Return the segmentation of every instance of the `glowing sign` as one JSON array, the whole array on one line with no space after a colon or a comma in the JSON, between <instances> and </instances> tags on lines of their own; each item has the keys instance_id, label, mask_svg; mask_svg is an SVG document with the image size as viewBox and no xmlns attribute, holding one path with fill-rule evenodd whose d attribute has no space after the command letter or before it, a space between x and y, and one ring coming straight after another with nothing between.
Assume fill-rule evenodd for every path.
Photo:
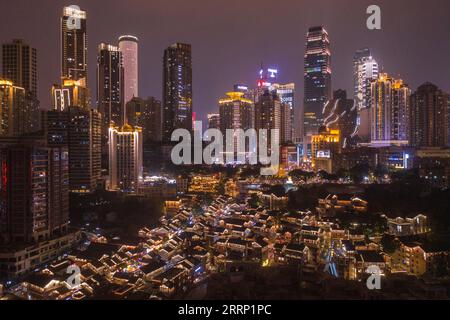
<instances>
[{"instance_id":1,"label":"glowing sign","mask_svg":"<svg viewBox=\"0 0 450 320\"><path fill-rule=\"evenodd\" d=\"M324 158L328 159L332 156L331 155L329 150L318 150L317 153L317 158Z\"/></svg>"},{"instance_id":2,"label":"glowing sign","mask_svg":"<svg viewBox=\"0 0 450 320\"><path fill-rule=\"evenodd\" d=\"M67 21L66 22L66 26L68 30L77 30L81 29L81 19L86 19L86 12L81 10L79 6L73 5L72 6L66 7L64 9L64 15L68 17Z\"/></svg>"},{"instance_id":3,"label":"glowing sign","mask_svg":"<svg viewBox=\"0 0 450 320\"><path fill-rule=\"evenodd\" d=\"M270 79L271 78L276 78L277 74L278 74L278 70L276 69L269 69L267 70L269 74Z\"/></svg>"}]
</instances>

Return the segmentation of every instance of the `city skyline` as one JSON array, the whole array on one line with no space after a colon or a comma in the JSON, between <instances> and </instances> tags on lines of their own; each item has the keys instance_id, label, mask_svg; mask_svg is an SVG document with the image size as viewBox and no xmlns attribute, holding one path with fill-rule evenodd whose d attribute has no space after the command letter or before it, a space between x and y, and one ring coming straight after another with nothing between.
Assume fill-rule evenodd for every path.
<instances>
[{"instance_id":1,"label":"city skyline","mask_svg":"<svg viewBox=\"0 0 450 320\"><path fill-rule=\"evenodd\" d=\"M0 92L0 300L187 300L177 315L213 314L215 308L189 306L191 300L338 300L450 299L450 100L448 76L448 21L442 0L422 5L417 0L371 3L365 0L272 1L214 2L210 0L154 2L109 0L71 3L47 0L21 6L18 0L6 16L13 16L4 38L1 32ZM263 314L272 305L230 305L229 315Z\"/></svg>"},{"instance_id":2,"label":"city skyline","mask_svg":"<svg viewBox=\"0 0 450 320\"><path fill-rule=\"evenodd\" d=\"M161 100L162 87L161 66L163 50L175 42L192 43L194 107L198 119L206 120L206 113L216 112L217 100L236 83L245 83L251 87L256 84L257 74L261 60L266 65L277 66L281 83L294 82L299 89L303 87L303 57L308 26L324 25L330 35L332 55L332 90L343 89L353 93L353 57L356 50L366 46L370 48L381 68L396 78L400 77L414 90L425 81L430 81L445 91L450 91L450 86L436 61L445 59L449 44L444 41L447 21L442 6L449 6L441 0L427 4L427 13L421 9L424 5L416 1L391 4L384 1L379 2L382 12L382 31L367 30L365 23L368 16L365 11L369 2L352 3L355 12L361 12L349 18L344 15L345 2L333 3L321 0L318 4L307 1L284 1L285 5L292 8L284 13L282 19L275 16L270 28L262 29L261 36L256 37L252 34L256 26L250 22L268 11L264 1L260 1L252 16L241 14L225 29L208 20L226 21L232 17L229 10L233 6L225 2L212 6L175 2L168 8L159 2L146 4L131 2L125 10L120 3L113 0L107 8L99 2L77 1L82 10L87 12L89 86L91 90L91 97L95 97L95 70L97 47L100 42L114 43L121 34L134 34L140 38L140 80L140 95L143 99L151 95ZM38 4L27 4L29 10L21 10L21 14L28 22L24 24L10 19L21 6L7 3L5 8L12 13L4 20L15 32L0 32L3 43L19 37L38 50L38 95L43 109L50 109L50 85L59 81L59 22L61 6L73 4L54 1L45 1ZM220 50L230 35L234 35L233 40L240 49L239 59L233 58L233 50ZM34 23L36 14L43 11L51 18L42 19L40 15L39 32L28 26ZM113 23L119 15L132 16L127 25ZM187 28L179 29L167 24L174 17ZM302 107L299 102L303 100L303 90L296 90L297 109ZM191 19L185 25L183 12L203 19ZM253 7L250 2L239 5L243 13ZM202 23L212 26L207 30L215 37L207 36L201 27ZM217 69L222 76L218 78L207 70ZM391 32L399 33L396 37L382 36ZM267 47L267 37L276 39ZM291 14L299 14L297 19L288 19ZM49 35L44 38L40 37L41 32ZM403 19L393 19L400 14ZM414 21L422 21L420 27ZM310 17L313 12L318 13Z\"/></svg>"}]
</instances>

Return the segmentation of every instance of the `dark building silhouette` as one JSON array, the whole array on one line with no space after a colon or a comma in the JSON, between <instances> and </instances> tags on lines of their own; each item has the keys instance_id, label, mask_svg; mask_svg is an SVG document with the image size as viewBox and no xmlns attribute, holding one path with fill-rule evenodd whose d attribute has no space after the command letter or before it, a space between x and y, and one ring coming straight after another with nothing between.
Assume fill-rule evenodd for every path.
<instances>
[{"instance_id":1,"label":"dark building silhouette","mask_svg":"<svg viewBox=\"0 0 450 320\"><path fill-rule=\"evenodd\" d=\"M347 94L345 90L338 90L333 92L333 99L327 102L323 110L324 124L327 128L340 131L340 142L342 147L345 148L350 145L351 145L354 140L357 130L357 122L358 110L357 105L353 99L347 99Z\"/></svg>"},{"instance_id":2,"label":"dark building silhouette","mask_svg":"<svg viewBox=\"0 0 450 320\"><path fill-rule=\"evenodd\" d=\"M422 85L411 95L410 120L410 144L417 147L445 147L448 143L448 128L449 124L448 119L448 95L431 83L427 82Z\"/></svg>"},{"instance_id":3,"label":"dark building silhouette","mask_svg":"<svg viewBox=\"0 0 450 320\"><path fill-rule=\"evenodd\" d=\"M153 97L149 97L146 99L136 97L126 104L126 115L127 123L133 127L141 127L144 141L144 143L149 142L162 142L162 110L161 101L160 101Z\"/></svg>"}]
</instances>

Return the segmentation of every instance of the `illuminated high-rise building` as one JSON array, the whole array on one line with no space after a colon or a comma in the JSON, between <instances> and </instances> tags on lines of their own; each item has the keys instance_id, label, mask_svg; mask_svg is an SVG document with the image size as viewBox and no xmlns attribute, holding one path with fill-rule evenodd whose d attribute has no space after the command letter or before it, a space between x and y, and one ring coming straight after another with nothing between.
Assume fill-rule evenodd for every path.
<instances>
[{"instance_id":1,"label":"illuminated high-rise building","mask_svg":"<svg viewBox=\"0 0 450 320\"><path fill-rule=\"evenodd\" d=\"M2 46L2 65L3 67L2 74L4 78L11 81L14 85L25 89L26 93L34 97L37 97L37 50L30 46L20 39L15 39L10 43L4 43Z\"/></svg>"},{"instance_id":2,"label":"illuminated high-rise building","mask_svg":"<svg viewBox=\"0 0 450 320\"><path fill-rule=\"evenodd\" d=\"M45 137L49 146L67 147L69 152L69 169L70 191L76 193L89 193L95 191L101 176L101 116L96 110L83 108L76 106L71 106L65 111L51 110L42 112L42 126Z\"/></svg>"},{"instance_id":3,"label":"illuminated high-rise building","mask_svg":"<svg viewBox=\"0 0 450 320\"><path fill-rule=\"evenodd\" d=\"M432 83L426 82L420 86L411 96L410 121L410 131L411 145L418 147L444 147L448 145L449 116L447 106L449 96Z\"/></svg>"},{"instance_id":4,"label":"illuminated high-rise building","mask_svg":"<svg viewBox=\"0 0 450 320\"><path fill-rule=\"evenodd\" d=\"M293 111L291 107L288 103L281 103L280 106L280 142L283 143L292 143L293 141Z\"/></svg>"},{"instance_id":5,"label":"illuminated high-rise building","mask_svg":"<svg viewBox=\"0 0 450 320\"><path fill-rule=\"evenodd\" d=\"M332 165L333 165L333 158L341 151L341 147L340 138L341 134L339 130L334 129L330 129L324 126L322 126L319 130L318 134L312 135L311 140L311 154L312 166L315 171L323 170L329 173L332 173L334 169Z\"/></svg>"},{"instance_id":6,"label":"illuminated high-rise building","mask_svg":"<svg viewBox=\"0 0 450 320\"><path fill-rule=\"evenodd\" d=\"M87 84L88 51L88 46L86 12L81 10L79 6L73 5L63 8L63 15L61 19L61 76L62 80L69 79L77 81L85 87Z\"/></svg>"},{"instance_id":7,"label":"illuminated high-rise building","mask_svg":"<svg viewBox=\"0 0 450 320\"><path fill-rule=\"evenodd\" d=\"M11 81L0 78L0 136L16 136L37 131L39 130L39 111L38 106L34 103L35 99L27 99L25 88L15 86Z\"/></svg>"},{"instance_id":8,"label":"illuminated high-rise building","mask_svg":"<svg viewBox=\"0 0 450 320\"><path fill-rule=\"evenodd\" d=\"M128 103L133 97L139 97L139 64L138 57L139 40L137 37L130 35L125 35L120 37L119 38L119 48L122 53L123 58L124 78L124 104Z\"/></svg>"},{"instance_id":9,"label":"illuminated high-rise building","mask_svg":"<svg viewBox=\"0 0 450 320\"><path fill-rule=\"evenodd\" d=\"M219 99L219 115L220 129L226 138L226 133L229 128L234 130L241 129L245 131L254 128L254 105L252 101L244 97L244 92L228 92L226 98ZM238 150L238 138L237 133L234 136L234 154L236 157ZM249 153L249 145L247 142L245 148L245 153ZM225 140L224 143L227 144L229 140Z\"/></svg>"},{"instance_id":10,"label":"illuminated high-rise building","mask_svg":"<svg viewBox=\"0 0 450 320\"><path fill-rule=\"evenodd\" d=\"M170 143L172 132L177 129L182 128L192 132L192 116L193 112L192 93L192 60L191 45L179 43L175 43L166 49L164 53L163 68L163 141Z\"/></svg>"},{"instance_id":11,"label":"illuminated high-rise building","mask_svg":"<svg viewBox=\"0 0 450 320\"><path fill-rule=\"evenodd\" d=\"M102 168L107 168L108 164L108 132L111 124L118 125L123 125L125 117L124 102L124 71L122 63L122 53L118 47L104 43L101 43L98 48L97 69L97 109L100 113L102 117Z\"/></svg>"},{"instance_id":12,"label":"illuminated high-rise building","mask_svg":"<svg viewBox=\"0 0 450 320\"><path fill-rule=\"evenodd\" d=\"M355 138L357 130L357 106L355 100L351 99L347 99L347 94L345 90L338 90L333 92L333 99L327 102L324 108L323 116L324 118L324 125L331 130L339 130L341 136L340 137L341 146L344 148L352 144L353 138Z\"/></svg>"},{"instance_id":13,"label":"illuminated high-rise building","mask_svg":"<svg viewBox=\"0 0 450 320\"><path fill-rule=\"evenodd\" d=\"M101 176L101 116L95 109L88 110L78 107L70 107L69 112L69 159L70 191L76 193L89 193L95 191Z\"/></svg>"},{"instance_id":14,"label":"illuminated high-rise building","mask_svg":"<svg viewBox=\"0 0 450 320\"><path fill-rule=\"evenodd\" d=\"M303 135L309 136L318 132L318 128L323 124L322 111L324 106L327 101L331 99L332 95L331 88L331 58L330 43L328 33L323 26L317 26L309 29L307 36L306 51L304 61L304 120Z\"/></svg>"},{"instance_id":15,"label":"illuminated high-rise building","mask_svg":"<svg viewBox=\"0 0 450 320\"><path fill-rule=\"evenodd\" d=\"M109 131L109 145L110 149L109 154L109 190L119 190L123 192L136 192L138 187L139 181L142 180L143 170L142 164L143 162L143 141L141 128L137 127L134 128L126 123L122 128L111 127Z\"/></svg>"},{"instance_id":16,"label":"illuminated high-rise building","mask_svg":"<svg viewBox=\"0 0 450 320\"><path fill-rule=\"evenodd\" d=\"M124 123L125 112L123 107L124 103L124 80L124 69L122 63L122 53L119 48L105 43L101 43L98 49L97 72L97 104L99 112L102 114L103 126L104 133L107 137L110 124L121 125Z\"/></svg>"},{"instance_id":17,"label":"illuminated high-rise building","mask_svg":"<svg viewBox=\"0 0 450 320\"><path fill-rule=\"evenodd\" d=\"M244 93L240 92L228 92L227 97L219 100L219 115L220 128L223 133L225 133L227 129L241 129L246 130L254 127L254 106L252 101L243 97Z\"/></svg>"},{"instance_id":18,"label":"illuminated high-rise building","mask_svg":"<svg viewBox=\"0 0 450 320\"><path fill-rule=\"evenodd\" d=\"M406 84L400 79L394 79L390 77L385 73L381 73L377 79L371 83L371 142L379 144L384 143L389 144L393 143L398 144L408 144L409 106L409 102L410 90Z\"/></svg>"},{"instance_id":19,"label":"illuminated high-rise building","mask_svg":"<svg viewBox=\"0 0 450 320\"><path fill-rule=\"evenodd\" d=\"M133 127L138 127L142 128L142 134L144 143L149 142L162 142L162 106L160 101L153 97L149 97L146 99L135 97L126 104L126 117L127 123Z\"/></svg>"},{"instance_id":20,"label":"illuminated high-rise building","mask_svg":"<svg viewBox=\"0 0 450 320\"><path fill-rule=\"evenodd\" d=\"M83 108L89 111L90 107L90 94L89 89L85 86L83 81L78 81L66 79L67 80L63 80L62 85L53 84L52 91L52 109L60 111L67 111L71 106L75 106Z\"/></svg>"},{"instance_id":21,"label":"illuminated high-rise building","mask_svg":"<svg viewBox=\"0 0 450 320\"><path fill-rule=\"evenodd\" d=\"M0 138L0 162L2 166L2 173L0 199L1 212L0 217L0 244L8 244L21 245L48 240L56 235L60 236L67 231L69 220L68 152L66 147L48 146L45 140L38 136L26 135L28 136ZM25 270L30 266L24 266Z\"/></svg>"},{"instance_id":22,"label":"illuminated high-rise building","mask_svg":"<svg viewBox=\"0 0 450 320\"><path fill-rule=\"evenodd\" d=\"M264 94L260 96L259 101L255 105L255 128L258 132L261 129L267 129L267 145L271 147L268 148L271 149L272 134L272 130L278 130L279 144L281 141L281 102L279 96L273 91L266 89Z\"/></svg>"},{"instance_id":23,"label":"illuminated high-rise building","mask_svg":"<svg viewBox=\"0 0 450 320\"><path fill-rule=\"evenodd\" d=\"M378 79L379 70L378 63L372 56L369 48L362 48L364 49L357 50L354 57L354 98L356 102L358 113L357 123L358 125L358 135L361 139L366 141L369 140L370 134L370 126L371 88L371 81Z\"/></svg>"},{"instance_id":24,"label":"illuminated high-rise building","mask_svg":"<svg viewBox=\"0 0 450 320\"><path fill-rule=\"evenodd\" d=\"M281 84L276 83L272 85L273 90L275 90L280 99L281 103L285 105L285 107L282 111L282 127L281 140L285 142L294 142L296 134L296 129L295 116L296 112L295 105L295 83Z\"/></svg>"}]
</instances>

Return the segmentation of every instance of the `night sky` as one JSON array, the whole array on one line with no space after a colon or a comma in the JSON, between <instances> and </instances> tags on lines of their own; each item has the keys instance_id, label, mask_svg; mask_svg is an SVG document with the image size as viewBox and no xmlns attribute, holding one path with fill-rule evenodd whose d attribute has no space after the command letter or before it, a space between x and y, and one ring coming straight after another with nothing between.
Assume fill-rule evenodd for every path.
<instances>
[{"instance_id":1,"label":"night sky","mask_svg":"<svg viewBox=\"0 0 450 320\"><path fill-rule=\"evenodd\" d=\"M140 37L140 97L152 95L161 100L162 92L162 63L163 49L175 42L187 42L193 45L194 95L194 109L200 118L205 118L207 112L217 112L217 100L232 89L234 83L254 84L260 63L279 68L279 82L295 82L297 87L297 107L303 96L303 59L307 27L323 24L329 32L332 47L333 89L344 88L352 97L352 60L355 49L366 46L370 47L374 56L384 70L393 76L401 76L414 90L423 82L430 81L450 93L450 0L391 0L387 1L345 0L314 1L290 0L81 0L74 1L39 0L1 0L0 42L9 41L13 38L22 38L38 49L38 89L42 108L49 108L51 84L59 82L60 68L60 40L59 21L63 5L77 4L88 13L89 57L89 85L95 102L96 61L97 45L103 41L115 44L120 34L132 34ZM372 4L379 4L382 12L382 31L366 29L366 8Z\"/></svg>"}]
</instances>

